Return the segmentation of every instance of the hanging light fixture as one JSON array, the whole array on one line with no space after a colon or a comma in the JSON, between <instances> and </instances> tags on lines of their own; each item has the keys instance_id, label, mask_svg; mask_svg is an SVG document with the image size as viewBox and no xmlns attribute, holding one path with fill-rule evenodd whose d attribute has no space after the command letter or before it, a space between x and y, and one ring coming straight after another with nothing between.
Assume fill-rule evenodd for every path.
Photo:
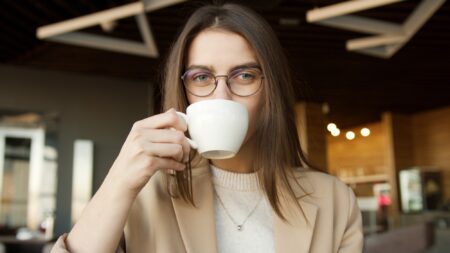
<instances>
[{"instance_id":1,"label":"hanging light fixture","mask_svg":"<svg viewBox=\"0 0 450 253\"><path fill-rule=\"evenodd\" d=\"M340 135L340 130L337 128L336 128L332 130L331 133L332 136L336 137Z\"/></svg>"},{"instance_id":2,"label":"hanging light fixture","mask_svg":"<svg viewBox=\"0 0 450 253\"><path fill-rule=\"evenodd\" d=\"M187 0L143 0L131 3L109 9L63 21L39 27L36 33L37 38L44 40L48 40L68 44L118 52L148 57L157 58L159 54L150 25L146 17L146 13L186 1ZM134 16L136 19L137 24L142 37L143 42L122 39L82 32L80 30L93 26L100 25L104 31L108 32L113 30L117 24L117 20Z\"/></svg>"},{"instance_id":3,"label":"hanging light fixture","mask_svg":"<svg viewBox=\"0 0 450 253\"><path fill-rule=\"evenodd\" d=\"M404 46L440 7L444 4L445 0L422 0L409 17L401 24L369 18L353 15L353 13L370 9L406 0L352 0L313 9L307 12L306 18L308 22L351 31L372 34L368 37L353 39L347 41L346 46L347 50L360 53L383 58L389 58Z\"/></svg>"},{"instance_id":4,"label":"hanging light fixture","mask_svg":"<svg viewBox=\"0 0 450 253\"><path fill-rule=\"evenodd\" d=\"M371 133L370 129L366 128L362 128L360 132L363 137L368 137Z\"/></svg>"},{"instance_id":5,"label":"hanging light fixture","mask_svg":"<svg viewBox=\"0 0 450 253\"><path fill-rule=\"evenodd\" d=\"M346 137L348 140L352 140L355 139L355 135L356 136L354 132L353 131L349 131L346 133Z\"/></svg>"},{"instance_id":6,"label":"hanging light fixture","mask_svg":"<svg viewBox=\"0 0 450 253\"><path fill-rule=\"evenodd\" d=\"M335 129L337 129L337 125L334 123L330 123L327 125L327 129L330 133L331 132Z\"/></svg>"}]
</instances>

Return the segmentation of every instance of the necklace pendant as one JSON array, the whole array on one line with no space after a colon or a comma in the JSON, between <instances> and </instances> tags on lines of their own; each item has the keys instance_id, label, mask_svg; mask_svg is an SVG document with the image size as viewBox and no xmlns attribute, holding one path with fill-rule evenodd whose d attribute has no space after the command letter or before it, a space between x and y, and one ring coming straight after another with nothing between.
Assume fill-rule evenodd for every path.
<instances>
[{"instance_id":1,"label":"necklace pendant","mask_svg":"<svg viewBox=\"0 0 450 253\"><path fill-rule=\"evenodd\" d=\"M243 227L243 225L237 225L237 227L238 231L242 231Z\"/></svg>"}]
</instances>

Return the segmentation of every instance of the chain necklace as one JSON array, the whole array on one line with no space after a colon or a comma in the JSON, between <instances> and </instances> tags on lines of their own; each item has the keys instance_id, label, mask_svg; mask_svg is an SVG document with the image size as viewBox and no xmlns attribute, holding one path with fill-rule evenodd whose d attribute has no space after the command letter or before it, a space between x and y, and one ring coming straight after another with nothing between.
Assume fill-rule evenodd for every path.
<instances>
[{"instance_id":1,"label":"chain necklace","mask_svg":"<svg viewBox=\"0 0 450 253\"><path fill-rule=\"evenodd\" d=\"M215 188L214 189L214 193L215 193L220 204L229 218L236 227L238 231L242 231L244 225L251 216L256 210L263 197L262 195L260 198L254 207L244 220L243 220L241 224L240 224L233 218L228 210L225 206L223 202Z\"/></svg>"}]
</instances>

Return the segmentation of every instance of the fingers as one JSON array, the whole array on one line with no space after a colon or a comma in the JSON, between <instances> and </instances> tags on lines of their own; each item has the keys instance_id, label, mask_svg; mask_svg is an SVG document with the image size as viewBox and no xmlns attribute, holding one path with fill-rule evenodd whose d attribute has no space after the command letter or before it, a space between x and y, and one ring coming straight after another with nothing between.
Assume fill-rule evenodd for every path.
<instances>
[{"instance_id":1,"label":"fingers","mask_svg":"<svg viewBox=\"0 0 450 253\"><path fill-rule=\"evenodd\" d=\"M147 165L153 170L162 169L166 169L183 170L189 158L190 146L184 133L187 129L186 122L180 117L178 115L174 109L170 109L165 113L159 114L142 120L135 123L128 139L131 145L137 147L137 150L147 157L148 158L143 158L151 164Z\"/></svg>"},{"instance_id":2,"label":"fingers","mask_svg":"<svg viewBox=\"0 0 450 253\"><path fill-rule=\"evenodd\" d=\"M155 144L145 145L144 149L147 154L151 156L153 156L165 158L171 158L176 161L182 163L184 162L183 157L184 159L184 153L181 145L179 144L165 143L159 143Z\"/></svg>"},{"instance_id":3,"label":"fingers","mask_svg":"<svg viewBox=\"0 0 450 253\"><path fill-rule=\"evenodd\" d=\"M190 150L190 146L188 142L186 137L183 132L175 130L161 129L152 129L154 130L149 130L145 131L145 134L147 134L147 140L152 143L154 144L161 143L170 143L177 144L181 145L182 149L182 155L179 161L186 162L184 163L188 162Z\"/></svg>"},{"instance_id":4,"label":"fingers","mask_svg":"<svg viewBox=\"0 0 450 253\"><path fill-rule=\"evenodd\" d=\"M185 169L186 167L186 165L182 163L176 161L170 158L165 158L152 156L147 159L149 159L148 166L152 168L153 170L170 169L181 171Z\"/></svg>"},{"instance_id":5,"label":"fingers","mask_svg":"<svg viewBox=\"0 0 450 253\"><path fill-rule=\"evenodd\" d=\"M164 113L152 116L142 120L136 122L133 127L151 129L176 128L174 129L184 132L187 130L187 125L185 121L179 117L174 109L170 109Z\"/></svg>"}]
</instances>

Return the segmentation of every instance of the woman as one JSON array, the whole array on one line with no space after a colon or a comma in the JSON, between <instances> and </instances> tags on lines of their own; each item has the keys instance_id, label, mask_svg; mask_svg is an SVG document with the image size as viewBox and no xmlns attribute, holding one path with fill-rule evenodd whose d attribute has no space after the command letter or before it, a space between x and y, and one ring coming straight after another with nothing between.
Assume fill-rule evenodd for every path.
<instances>
[{"instance_id":1,"label":"woman","mask_svg":"<svg viewBox=\"0 0 450 253\"><path fill-rule=\"evenodd\" d=\"M226 4L222 6L206 6L199 9L191 16L171 50L166 66L164 85L164 113L147 118L135 123L117 158L101 186L68 236L59 238L52 252L97 252L158 252L311 252L318 253L333 252L362 252L362 237L361 216L351 189L333 177L308 168L300 147L296 129L293 108L294 103L292 83L285 58L278 40L266 22L252 11L239 5ZM187 105L207 99L229 99L243 104L249 112L249 130L240 151L231 159L207 161L192 152L184 134L188 127L174 111L185 111ZM195 82L202 82L207 88L199 89ZM242 90L244 80L249 86Z\"/></svg>"}]
</instances>

